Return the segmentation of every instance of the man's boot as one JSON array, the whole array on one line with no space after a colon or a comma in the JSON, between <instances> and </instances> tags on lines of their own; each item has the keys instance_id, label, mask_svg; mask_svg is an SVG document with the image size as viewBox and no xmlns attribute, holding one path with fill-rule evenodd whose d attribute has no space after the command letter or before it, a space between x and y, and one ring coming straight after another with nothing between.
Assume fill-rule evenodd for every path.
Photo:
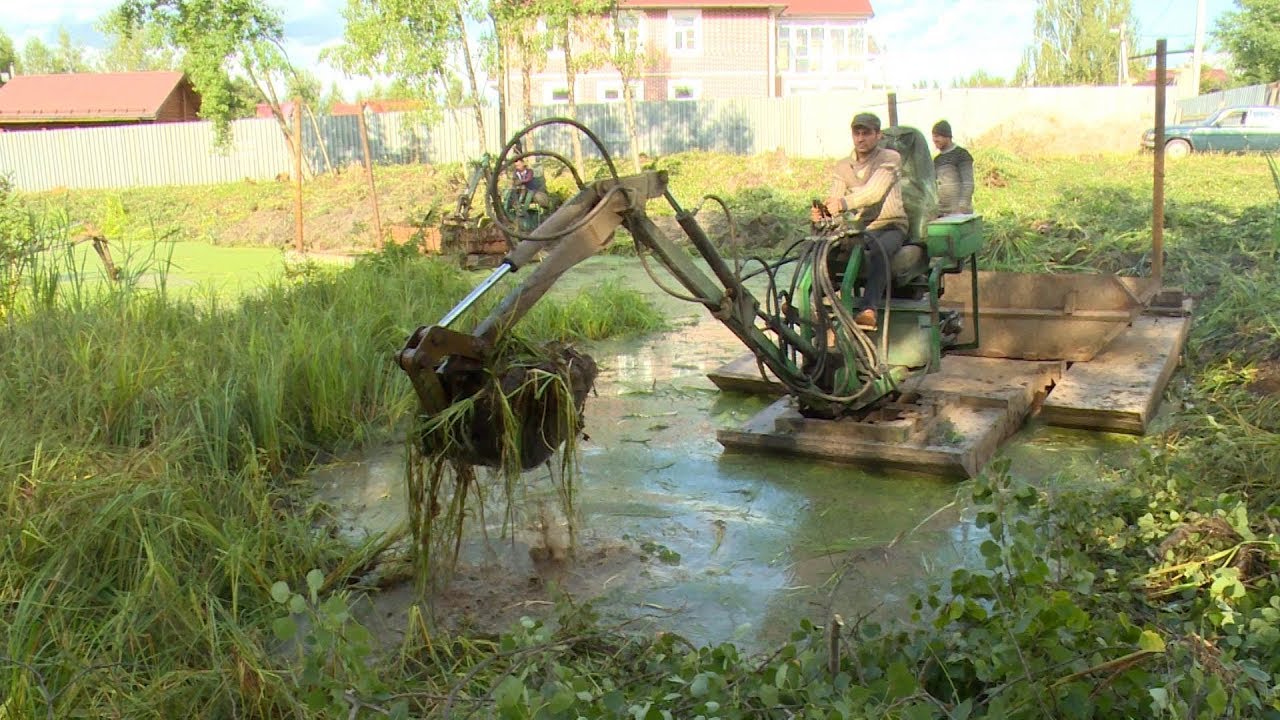
<instances>
[{"instance_id":1,"label":"man's boot","mask_svg":"<svg viewBox=\"0 0 1280 720\"><path fill-rule=\"evenodd\" d=\"M857 314L854 319L857 327L864 330L875 330L877 326L877 316L875 310L871 308L866 308Z\"/></svg>"}]
</instances>

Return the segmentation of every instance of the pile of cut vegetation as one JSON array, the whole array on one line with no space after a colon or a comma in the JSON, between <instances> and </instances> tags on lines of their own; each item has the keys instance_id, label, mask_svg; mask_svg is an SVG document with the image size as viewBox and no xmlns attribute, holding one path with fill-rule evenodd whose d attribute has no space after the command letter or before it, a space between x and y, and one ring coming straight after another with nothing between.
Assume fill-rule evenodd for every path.
<instances>
[{"instance_id":1,"label":"pile of cut vegetation","mask_svg":"<svg viewBox=\"0 0 1280 720\"><path fill-rule=\"evenodd\" d=\"M447 395L455 400L442 412L421 418L409 462L407 483L410 521L423 587L441 585L456 565L468 515L475 514L483 521L486 506L493 500L501 507L504 533L512 529L526 483L535 481L527 472L545 465L554 487L559 511L568 523L571 547L573 536L577 474L575 462L577 443L583 427L582 408L599 371L593 358L561 342L535 343L516 337L502 341L485 363L450 358L452 365L441 374Z\"/></svg>"}]
</instances>

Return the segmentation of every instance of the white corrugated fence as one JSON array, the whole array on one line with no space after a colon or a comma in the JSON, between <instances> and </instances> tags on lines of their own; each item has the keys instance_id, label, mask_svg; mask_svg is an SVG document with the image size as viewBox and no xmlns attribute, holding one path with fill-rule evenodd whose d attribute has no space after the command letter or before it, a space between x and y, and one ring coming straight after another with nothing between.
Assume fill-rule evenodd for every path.
<instances>
[{"instance_id":1,"label":"white corrugated fence","mask_svg":"<svg viewBox=\"0 0 1280 720\"><path fill-rule=\"evenodd\" d=\"M270 179L292 171L287 143L274 120L254 119L233 122L230 148L217 148L211 123L156 124L143 126L0 133L0 173L10 174L17 188L31 192L60 188L119 188L156 185L188 185ZM1041 150L1135 152L1142 132L1154 121L1154 93L1150 87L1074 87L924 90L898 94L899 121L926 131L937 119L949 119L960 143L983 143ZM849 151L848 119L861 110L879 112L887 125L886 95L879 93L831 93L788 97L638 103L638 149L651 157L690 149L749 154L779 150L795 157L836 157ZM482 143L471 110L447 110L439 121L426 126L414 112L367 115L371 154L377 163L457 163L501 148L497 109L484 109L486 136ZM362 160L357 117L351 116L304 118L304 148L309 167L318 172ZM578 106L579 119L601 137L614 155L625 158L628 150L624 105L616 103ZM526 146L569 153L569 136L564 131L545 131ZM565 107L536 107L534 119L565 113ZM512 119L510 133L523 123Z\"/></svg>"}]
</instances>

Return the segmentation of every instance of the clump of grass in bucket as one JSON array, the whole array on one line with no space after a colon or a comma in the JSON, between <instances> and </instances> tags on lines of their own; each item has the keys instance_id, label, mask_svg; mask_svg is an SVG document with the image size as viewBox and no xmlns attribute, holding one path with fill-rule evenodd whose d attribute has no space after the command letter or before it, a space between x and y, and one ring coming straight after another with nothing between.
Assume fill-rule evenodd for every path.
<instances>
[{"instance_id":1,"label":"clump of grass in bucket","mask_svg":"<svg viewBox=\"0 0 1280 720\"><path fill-rule=\"evenodd\" d=\"M557 342L539 345L514 337L496 347L489 365L463 370L448 380L455 402L440 413L422 418L409 444L410 454L406 478L410 521L422 590L440 586L457 564L467 518L473 515L481 528L486 528L485 510L492 496L501 508L503 535L514 531L522 493L528 489L524 472L545 464L550 473L560 511L569 522L569 543L574 544L577 439L582 426L581 408L598 372L593 359Z\"/></svg>"}]
</instances>

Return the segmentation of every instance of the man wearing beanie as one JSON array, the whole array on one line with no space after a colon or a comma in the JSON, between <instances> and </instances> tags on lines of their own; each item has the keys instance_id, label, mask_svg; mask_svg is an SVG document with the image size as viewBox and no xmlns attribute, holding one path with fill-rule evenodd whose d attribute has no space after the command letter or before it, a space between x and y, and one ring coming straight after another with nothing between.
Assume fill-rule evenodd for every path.
<instances>
[{"instance_id":1,"label":"man wearing beanie","mask_svg":"<svg viewBox=\"0 0 1280 720\"><path fill-rule=\"evenodd\" d=\"M866 283L863 295L857 299L855 322L861 328L874 329L879 321L875 309L885 298L889 261L905 242L908 222L899 184L902 162L899 152L879 145L882 135L879 117L871 113L858 113L853 119L851 126L854 149L853 154L837 162L825 204L832 215L857 210L866 227L867 243L864 258L867 269Z\"/></svg>"},{"instance_id":2,"label":"man wearing beanie","mask_svg":"<svg viewBox=\"0 0 1280 720\"><path fill-rule=\"evenodd\" d=\"M942 119L931 128L933 141L939 152L934 159L935 172L938 186L939 209L940 215L961 214L973 213L972 199L974 190L973 159L968 151L954 143L952 139L952 130L948 121Z\"/></svg>"}]
</instances>

